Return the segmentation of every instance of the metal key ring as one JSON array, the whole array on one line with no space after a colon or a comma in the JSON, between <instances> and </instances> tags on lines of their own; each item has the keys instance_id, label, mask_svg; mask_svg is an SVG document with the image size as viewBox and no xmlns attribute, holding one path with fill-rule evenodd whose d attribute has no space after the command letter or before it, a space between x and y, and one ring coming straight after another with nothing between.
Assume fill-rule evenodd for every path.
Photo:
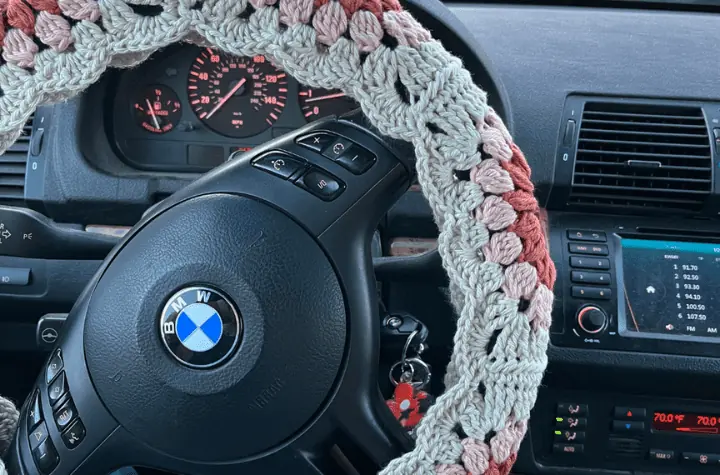
<instances>
[{"instance_id":1,"label":"metal key ring","mask_svg":"<svg viewBox=\"0 0 720 475\"><path fill-rule=\"evenodd\" d=\"M407 360L407 353L410 347L410 346L417 335L419 334L419 330L414 330L409 336L405 343L402 353L401 359L401 363L405 364Z\"/></svg>"},{"instance_id":2,"label":"metal key ring","mask_svg":"<svg viewBox=\"0 0 720 475\"><path fill-rule=\"evenodd\" d=\"M412 377L416 373L414 363L423 368L425 374L422 381L412 381L410 382L413 386L422 387L426 386L431 381L431 370L428 364L419 358L413 357L404 361L399 361L392 365L389 374L390 380L394 386L396 386L401 383L394 378L394 373L397 368L405 363L405 365L409 366Z\"/></svg>"}]
</instances>

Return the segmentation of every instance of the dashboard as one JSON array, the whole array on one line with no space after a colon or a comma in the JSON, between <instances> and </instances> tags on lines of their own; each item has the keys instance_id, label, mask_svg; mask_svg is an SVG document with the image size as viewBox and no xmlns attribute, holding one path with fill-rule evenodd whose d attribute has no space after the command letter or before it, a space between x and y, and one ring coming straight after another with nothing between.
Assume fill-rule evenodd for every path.
<instances>
[{"instance_id":1,"label":"dashboard","mask_svg":"<svg viewBox=\"0 0 720 475\"><path fill-rule=\"evenodd\" d=\"M716 312L720 303L720 91L713 54L720 49L720 12L715 6L635 2L608 2L602 7L556 2L439 3L427 0L412 0L408 7L451 51L460 56L512 132L532 167L537 197L547 211L551 254L558 270L548 369L514 473L523 474L600 475L709 474L720 465L717 435L720 428L720 320ZM137 68L109 72L80 98L37 111L28 140L28 164L20 201L0 202L30 207L70 229L121 234L150 207L230 157L323 116L343 113L357 106L340 91L307 90L263 58L236 58L191 45L177 45L158 52ZM432 252L437 230L421 192L413 187L388 214L378 229L375 257L382 298L388 312L409 313L430 329L428 360L435 368L444 368L454 332L445 276ZM103 256L48 256L35 249L38 232L12 225L12 234L37 236L18 253L0 252L0 268L29 268L30 285L0 288L0 301L7 309L0 322L0 370L12 384L0 390L21 400L37 370L19 371L42 361L35 349L36 321L44 314L67 312ZM424 257L403 266L392 263L394 257L425 251ZM440 370L431 383L433 392L443 388Z\"/></svg>"},{"instance_id":2,"label":"dashboard","mask_svg":"<svg viewBox=\"0 0 720 475\"><path fill-rule=\"evenodd\" d=\"M279 69L263 56L237 57L207 48L182 45L166 48L138 67L121 74L113 88L112 138L122 159L132 166L145 170L192 172L205 171L222 163L235 151L244 151L298 128L307 123L329 115L342 115L360 106L341 91L306 87L299 84L295 79Z\"/></svg>"}]
</instances>

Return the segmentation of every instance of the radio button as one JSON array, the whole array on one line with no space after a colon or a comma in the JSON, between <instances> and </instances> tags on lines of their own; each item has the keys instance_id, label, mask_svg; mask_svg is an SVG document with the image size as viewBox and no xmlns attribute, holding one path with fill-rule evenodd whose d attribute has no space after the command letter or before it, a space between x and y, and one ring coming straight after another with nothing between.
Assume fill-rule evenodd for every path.
<instances>
[{"instance_id":1,"label":"radio button","mask_svg":"<svg viewBox=\"0 0 720 475\"><path fill-rule=\"evenodd\" d=\"M569 243L568 246L570 252L572 253L594 255L607 256L609 252L607 245L603 244L591 244Z\"/></svg>"},{"instance_id":2,"label":"radio button","mask_svg":"<svg viewBox=\"0 0 720 475\"><path fill-rule=\"evenodd\" d=\"M587 419L583 417L555 417L555 427L559 429L575 429L579 430L587 428Z\"/></svg>"},{"instance_id":3,"label":"radio button","mask_svg":"<svg viewBox=\"0 0 720 475\"><path fill-rule=\"evenodd\" d=\"M572 286L572 294L573 298L584 299L609 300L612 296L612 292L611 289L599 287L590 287Z\"/></svg>"},{"instance_id":4,"label":"radio button","mask_svg":"<svg viewBox=\"0 0 720 475\"><path fill-rule=\"evenodd\" d=\"M558 403L556 411L557 415L583 416L585 416L588 412L588 404L562 403Z\"/></svg>"},{"instance_id":5,"label":"radio button","mask_svg":"<svg viewBox=\"0 0 720 475\"><path fill-rule=\"evenodd\" d=\"M614 418L617 419L636 420L640 420L645 419L646 415L646 409L644 408L618 407L614 407Z\"/></svg>"},{"instance_id":6,"label":"radio button","mask_svg":"<svg viewBox=\"0 0 720 475\"><path fill-rule=\"evenodd\" d=\"M567 233L568 239L572 240L581 241L606 242L606 234L603 232L592 231L582 230L568 230Z\"/></svg>"},{"instance_id":7,"label":"radio button","mask_svg":"<svg viewBox=\"0 0 720 475\"><path fill-rule=\"evenodd\" d=\"M554 430L554 438L555 442L568 443L573 443L575 444L584 442L585 438L585 431L565 430Z\"/></svg>"},{"instance_id":8,"label":"radio button","mask_svg":"<svg viewBox=\"0 0 720 475\"><path fill-rule=\"evenodd\" d=\"M575 444L553 443L553 453L578 454L582 454L584 450L584 445L580 444Z\"/></svg>"},{"instance_id":9,"label":"radio button","mask_svg":"<svg viewBox=\"0 0 720 475\"><path fill-rule=\"evenodd\" d=\"M649 454L649 459L652 460L667 462L675 461L675 453L673 450L655 449L650 449Z\"/></svg>"},{"instance_id":10,"label":"radio button","mask_svg":"<svg viewBox=\"0 0 720 475\"><path fill-rule=\"evenodd\" d=\"M593 284L600 285L609 285L611 282L611 277L609 273L600 273L581 271L572 271L571 278L573 283Z\"/></svg>"},{"instance_id":11,"label":"radio button","mask_svg":"<svg viewBox=\"0 0 720 475\"><path fill-rule=\"evenodd\" d=\"M615 420L613 423L613 432L624 433L636 433L645 431L645 426L644 422L634 421L622 421Z\"/></svg>"},{"instance_id":12,"label":"radio button","mask_svg":"<svg viewBox=\"0 0 720 475\"><path fill-rule=\"evenodd\" d=\"M720 456L716 454L693 453L687 452L682 452L682 458L683 462L709 466L713 465L717 465L720 461Z\"/></svg>"},{"instance_id":13,"label":"radio button","mask_svg":"<svg viewBox=\"0 0 720 475\"><path fill-rule=\"evenodd\" d=\"M603 310L594 306L587 306L580 309L577 314L577 321L580 328L585 332L591 334L596 334L602 332L605 328L607 324L607 316Z\"/></svg>"},{"instance_id":14,"label":"radio button","mask_svg":"<svg viewBox=\"0 0 720 475\"><path fill-rule=\"evenodd\" d=\"M610 269L610 263L609 259L605 258L596 258L588 257L570 256L570 263L571 267L576 268L595 269L602 270L606 270Z\"/></svg>"}]
</instances>

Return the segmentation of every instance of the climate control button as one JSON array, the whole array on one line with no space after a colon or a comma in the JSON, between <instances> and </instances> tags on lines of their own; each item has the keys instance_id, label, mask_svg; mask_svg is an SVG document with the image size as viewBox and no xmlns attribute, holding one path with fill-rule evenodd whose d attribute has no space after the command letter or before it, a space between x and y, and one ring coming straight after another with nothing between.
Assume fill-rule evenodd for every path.
<instances>
[{"instance_id":1,"label":"climate control button","mask_svg":"<svg viewBox=\"0 0 720 475\"><path fill-rule=\"evenodd\" d=\"M591 334L596 334L602 332L605 328L607 324L607 316L603 310L595 306L587 306L580 309L577 314L577 322L580 328L585 332Z\"/></svg>"}]
</instances>

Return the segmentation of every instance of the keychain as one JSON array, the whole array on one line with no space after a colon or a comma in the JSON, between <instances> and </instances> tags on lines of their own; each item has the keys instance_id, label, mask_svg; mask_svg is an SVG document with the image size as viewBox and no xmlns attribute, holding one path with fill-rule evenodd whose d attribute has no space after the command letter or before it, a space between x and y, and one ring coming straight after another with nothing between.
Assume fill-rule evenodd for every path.
<instances>
[{"instance_id":1,"label":"keychain","mask_svg":"<svg viewBox=\"0 0 720 475\"><path fill-rule=\"evenodd\" d=\"M414 331L408 338L403 349L401 359L392 366L389 374L390 380L395 387L392 398L387 401L387 405L400 424L414 437L414 431L417 426L433 402L432 396L425 391L431 379L431 370L429 365L422 360L420 355L426 348L423 342L413 342L419 335L419 331ZM408 358L408 353L412 350L416 355ZM395 379L395 372L400 371L399 378Z\"/></svg>"}]
</instances>

